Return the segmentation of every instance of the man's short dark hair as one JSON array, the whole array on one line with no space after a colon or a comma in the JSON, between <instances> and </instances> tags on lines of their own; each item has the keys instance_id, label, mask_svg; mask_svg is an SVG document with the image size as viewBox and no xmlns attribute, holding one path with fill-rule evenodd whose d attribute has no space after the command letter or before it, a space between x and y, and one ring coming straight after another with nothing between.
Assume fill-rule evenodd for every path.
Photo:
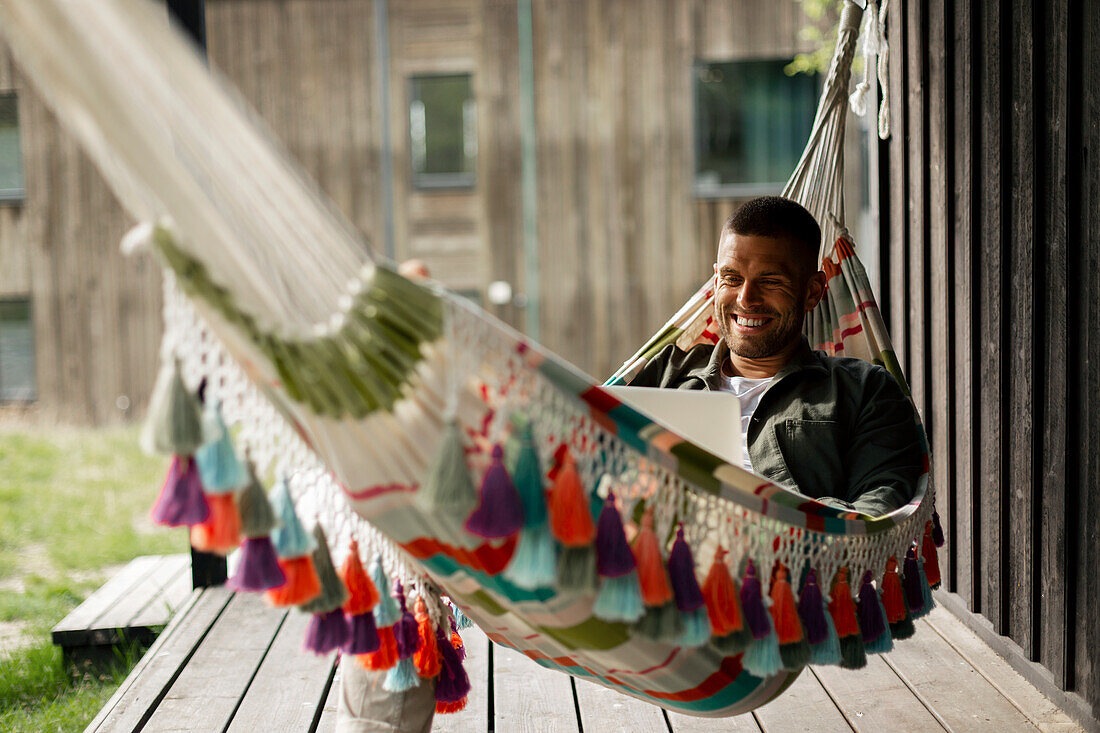
<instances>
[{"instance_id":1,"label":"man's short dark hair","mask_svg":"<svg viewBox=\"0 0 1100 733\"><path fill-rule=\"evenodd\" d=\"M762 196L744 203L727 220L723 228L723 236L726 231L741 235L785 239L804 246L811 273L821 266L817 259L821 237L821 230L815 219L803 206L792 200L777 196Z\"/></svg>"}]
</instances>

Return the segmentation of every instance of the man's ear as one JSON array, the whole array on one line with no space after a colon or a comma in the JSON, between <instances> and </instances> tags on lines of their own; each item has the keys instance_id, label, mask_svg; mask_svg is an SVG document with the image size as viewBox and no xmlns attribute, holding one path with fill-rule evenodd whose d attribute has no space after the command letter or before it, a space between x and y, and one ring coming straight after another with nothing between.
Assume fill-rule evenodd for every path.
<instances>
[{"instance_id":1,"label":"man's ear","mask_svg":"<svg viewBox=\"0 0 1100 733\"><path fill-rule=\"evenodd\" d=\"M812 311L824 296L827 284L827 277L823 271L817 271L810 276L807 286L805 305L806 312Z\"/></svg>"}]
</instances>

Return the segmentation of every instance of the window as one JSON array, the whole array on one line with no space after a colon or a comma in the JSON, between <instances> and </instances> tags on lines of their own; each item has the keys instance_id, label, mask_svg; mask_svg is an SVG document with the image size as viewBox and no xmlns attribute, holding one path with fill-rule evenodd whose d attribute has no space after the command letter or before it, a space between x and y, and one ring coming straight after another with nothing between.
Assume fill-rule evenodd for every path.
<instances>
[{"instance_id":1,"label":"window","mask_svg":"<svg viewBox=\"0 0 1100 733\"><path fill-rule=\"evenodd\" d=\"M33 401L36 397L34 344L30 302L27 298L17 300L0 300L0 401Z\"/></svg>"},{"instance_id":2,"label":"window","mask_svg":"<svg viewBox=\"0 0 1100 733\"><path fill-rule=\"evenodd\" d=\"M21 201L24 197L23 165L20 138L17 97L14 92L0 93L0 201Z\"/></svg>"},{"instance_id":3,"label":"window","mask_svg":"<svg viewBox=\"0 0 1100 733\"><path fill-rule=\"evenodd\" d=\"M413 76L410 81L410 144L413 184L419 188L466 187L474 186L477 154L477 121L470 74Z\"/></svg>"},{"instance_id":4,"label":"window","mask_svg":"<svg viewBox=\"0 0 1100 733\"><path fill-rule=\"evenodd\" d=\"M817 78L804 74L786 76L784 60L752 60L731 62L697 62L694 69L696 166L695 171L695 193L705 196L744 196L779 192L797 164L810 132L817 102Z\"/></svg>"}]
</instances>

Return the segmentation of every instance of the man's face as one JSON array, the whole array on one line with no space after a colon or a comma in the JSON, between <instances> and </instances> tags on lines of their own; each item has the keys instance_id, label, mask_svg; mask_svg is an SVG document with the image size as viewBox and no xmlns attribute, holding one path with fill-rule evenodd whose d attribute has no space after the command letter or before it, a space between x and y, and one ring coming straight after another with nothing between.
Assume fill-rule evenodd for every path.
<instances>
[{"instance_id":1,"label":"man's face","mask_svg":"<svg viewBox=\"0 0 1100 733\"><path fill-rule=\"evenodd\" d=\"M732 353L744 358L755 359L766 358L780 353L799 339L805 315L820 299L824 289L824 276L810 271L804 264L797 244L784 239L741 235L726 231L721 240L715 265L715 314L722 336Z\"/></svg>"}]
</instances>

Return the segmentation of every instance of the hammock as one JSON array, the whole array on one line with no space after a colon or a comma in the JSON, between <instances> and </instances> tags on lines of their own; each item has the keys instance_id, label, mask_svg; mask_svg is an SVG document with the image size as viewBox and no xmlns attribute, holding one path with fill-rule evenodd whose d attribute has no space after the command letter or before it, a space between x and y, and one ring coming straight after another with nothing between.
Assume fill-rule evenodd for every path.
<instances>
[{"instance_id":1,"label":"hammock","mask_svg":"<svg viewBox=\"0 0 1100 733\"><path fill-rule=\"evenodd\" d=\"M153 516L162 523L191 525L193 544L224 552L241 543L240 565L229 583L314 614L306 644L318 653L340 647L372 669L388 669L386 687L404 690L420 676L436 678L437 711L461 709L468 687L452 629L471 618L495 641L518 649L541 665L581 676L669 709L710 717L742 713L775 697L808 662L859 667L867 654L888 651L932 605L930 590L939 580L932 490L924 476L910 505L874 518L819 504L719 459L617 398L581 372L435 283L414 284L377 261L236 98L143 0L0 0L0 24L30 77L98 164L121 202L143 225L126 237L124 249L149 244L166 266L164 366L150 409L148 443L176 456ZM805 204L823 225L822 259L830 290L808 324L811 342L829 351L881 362L904 384L866 278L842 224L841 155L847 81L863 10L848 3L809 144L785 193ZM714 340L709 291L705 285L611 381L627 381L663 344ZM304 532L300 517L318 519L313 535ZM269 497L261 482L278 480ZM206 403L200 420L196 389Z\"/></svg>"}]
</instances>

